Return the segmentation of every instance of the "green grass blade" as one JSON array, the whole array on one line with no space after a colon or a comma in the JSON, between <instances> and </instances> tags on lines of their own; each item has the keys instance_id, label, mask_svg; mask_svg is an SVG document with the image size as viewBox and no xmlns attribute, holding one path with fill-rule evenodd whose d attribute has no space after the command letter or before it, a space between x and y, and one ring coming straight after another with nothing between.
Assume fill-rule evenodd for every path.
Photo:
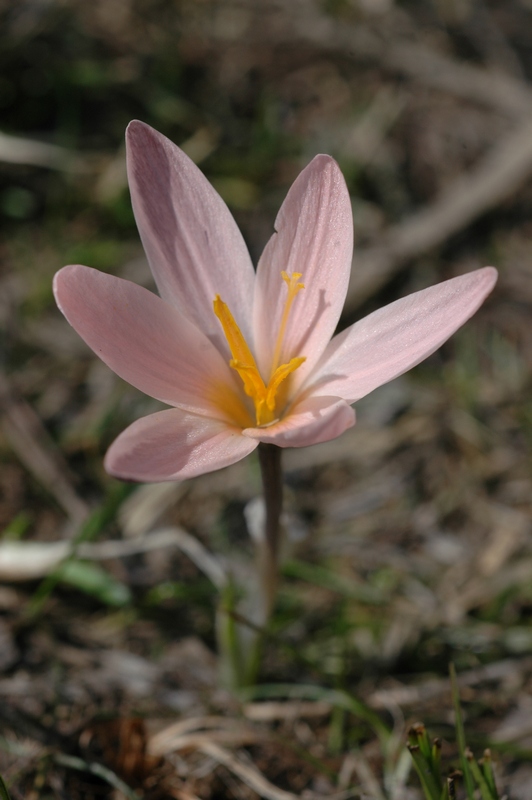
<instances>
[{"instance_id":1,"label":"green grass blade","mask_svg":"<svg viewBox=\"0 0 532 800\"><path fill-rule=\"evenodd\" d=\"M408 748L412 756L414 766L418 775L426 798L426 800L441 800L441 789L438 785L432 773L431 766L424 756L420 749L419 745L409 745Z\"/></svg>"},{"instance_id":2,"label":"green grass blade","mask_svg":"<svg viewBox=\"0 0 532 800\"><path fill-rule=\"evenodd\" d=\"M459 689L458 686L455 665L451 663L449 668L451 684L452 696L455 714L455 722L456 732L460 756L460 761L464 779L468 800L475 800L474 793L475 789L468 761L466 755L465 733L462 718Z\"/></svg>"},{"instance_id":3,"label":"green grass blade","mask_svg":"<svg viewBox=\"0 0 532 800\"><path fill-rule=\"evenodd\" d=\"M87 772L96 776L102 779L116 790L120 792L129 800L139 800L139 795L134 791L120 778L110 769L96 762L87 762L80 758L64 754L59 753L53 756L53 760L61 766L81 772Z\"/></svg>"},{"instance_id":4,"label":"green grass blade","mask_svg":"<svg viewBox=\"0 0 532 800\"><path fill-rule=\"evenodd\" d=\"M466 751L466 757L470 765L473 776L477 783L481 793L482 800L498 800L497 795L493 793L484 776L472 753L468 748Z\"/></svg>"},{"instance_id":5,"label":"green grass blade","mask_svg":"<svg viewBox=\"0 0 532 800\"><path fill-rule=\"evenodd\" d=\"M11 800L7 787L3 779L0 774L0 796L1 800Z\"/></svg>"},{"instance_id":6,"label":"green grass blade","mask_svg":"<svg viewBox=\"0 0 532 800\"><path fill-rule=\"evenodd\" d=\"M480 763L484 777L494 797L498 799L498 794L494 777L492 763L491 752L488 747L484 752L483 757L480 762Z\"/></svg>"}]
</instances>

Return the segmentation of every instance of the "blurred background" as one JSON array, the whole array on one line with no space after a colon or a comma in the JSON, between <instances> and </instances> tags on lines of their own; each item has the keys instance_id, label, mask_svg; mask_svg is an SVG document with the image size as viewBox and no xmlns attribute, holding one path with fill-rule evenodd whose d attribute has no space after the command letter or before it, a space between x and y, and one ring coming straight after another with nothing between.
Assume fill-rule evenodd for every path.
<instances>
[{"instance_id":1,"label":"blurred background","mask_svg":"<svg viewBox=\"0 0 532 800\"><path fill-rule=\"evenodd\" d=\"M532 565L530 444L532 436L531 366L532 354L532 6L531 0L91 0L0 0L0 579L0 769L17 797L127 797L108 775L120 777L147 797L253 798L265 795L220 758L196 746L170 758L150 726L154 719L204 720L209 715L249 726L233 742L245 763L279 788L312 798L337 792L398 800L420 796L400 754L406 725L421 717L433 732L452 742L452 708L446 675L451 659L461 675L466 726L472 746L496 748L501 785L515 800L531 798ZM102 469L104 451L125 425L159 407L113 375L85 346L54 307L52 274L67 262L85 264L153 287L131 212L124 162L124 129L131 118L143 119L177 143L194 159L230 206L256 263L290 183L317 152L337 158L352 196L357 246L343 325L405 294L490 263L500 269L500 282L480 312L429 361L357 404L358 425L335 442L286 453L287 537L283 583L261 670L261 681L344 689L358 696L389 727L393 756L385 755L374 725L316 695L305 711L285 694L264 720L255 703L242 708L217 688L212 574L218 563L242 570L250 556L245 510L261 488L255 459L183 484L139 487L112 480ZM109 773L96 775L67 759L98 760ZM444 757L452 764L453 744L444 745ZM114 723L94 722L105 713Z\"/></svg>"}]
</instances>

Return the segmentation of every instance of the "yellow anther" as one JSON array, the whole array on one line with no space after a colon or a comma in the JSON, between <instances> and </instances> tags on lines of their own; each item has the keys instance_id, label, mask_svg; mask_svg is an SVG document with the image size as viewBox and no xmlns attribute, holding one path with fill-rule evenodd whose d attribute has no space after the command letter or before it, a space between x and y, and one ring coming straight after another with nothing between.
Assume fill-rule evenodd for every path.
<instances>
[{"instance_id":1,"label":"yellow anther","mask_svg":"<svg viewBox=\"0 0 532 800\"><path fill-rule=\"evenodd\" d=\"M269 424L276 420L277 406L282 400L278 394L279 387L287 377L297 369L306 359L305 357L295 357L285 364L278 364L291 305L295 297L304 284L297 281L302 277L301 273L294 273L290 276L284 270L281 274L289 289L276 342L268 384L265 383L258 369L256 362L246 341L226 303L217 294L213 302L214 312L221 324L231 352L232 358L228 365L237 371L243 383L245 393L254 401L257 426ZM280 395L286 397L286 389Z\"/></svg>"},{"instance_id":2,"label":"yellow anther","mask_svg":"<svg viewBox=\"0 0 532 800\"><path fill-rule=\"evenodd\" d=\"M281 272L282 279L286 282L290 292L294 292L294 297L300 289L304 289L305 285L302 283L298 283L298 279L302 277L302 273L293 273L290 277L286 271Z\"/></svg>"},{"instance_id":3,"label":"yellow anther","mask_svg":"<svg viewBox=\"0 0 532 800\"><path fill-rule=\"evenodd\" d=\"M269 381L267 389L266 402L268 409L272 411L275 409L275 403L277 391L281 383L305 361L307 357L297 357L290 360L290 362L279 367L277 369Z\"/></svg>"}]
</instances>

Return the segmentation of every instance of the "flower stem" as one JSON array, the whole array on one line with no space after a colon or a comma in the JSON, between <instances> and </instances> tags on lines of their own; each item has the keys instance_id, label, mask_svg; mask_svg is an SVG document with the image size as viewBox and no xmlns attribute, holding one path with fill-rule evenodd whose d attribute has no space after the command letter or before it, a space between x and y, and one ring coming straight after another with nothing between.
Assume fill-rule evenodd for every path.
<instances>
[{"instance_id":1,"label":"flower stem","mask_svg":"<svg viewBox=\"0 0 532 800\"><path fill-rule=\"evenodd\" d=\"M278 569L282 530L280 523L283 499L283 490L281 464L281 448L271 444L260 443L258 449L263 487L264 509L264 521L261 513L256 519L256 526L248 521L251 537L256 546L256 578L251 585L247 582L240 586L231 579L220 595L217 622L217 634L223 680L227 687L234 690L255 684L260 667L265 630L273 610L278 584Z\"/></svg>"},{"instance_id":2,"label":"flower stem","mask_svg":"<svg viewBox=\"0 0 532 800\"><path fill-rule=\"evenodd\" d=\"M273 608L278 582L278 571L279 553L281 541L281 527L280 523L283 501L283 490L281 460L281 448L272 444L260 443L258 449L263 487L266 516L263 542L258 554L259 558L259 568L264 600L264 623L268 620Z\"/></svg>"},{"instance_id":3,"label":"flower stem","mask_svg":"<svg viewBox=\"0 0 532 800\"><path fill-rule=\"evenodd\" d=\"M281 448L272 444L260 443L258 449L259 459L264 492L264 498L266 510L265 538L272 553L277 557L278 553L280 534L280 518L282 510L283 494L281 463Z\"/></svg>"}]
</instances>

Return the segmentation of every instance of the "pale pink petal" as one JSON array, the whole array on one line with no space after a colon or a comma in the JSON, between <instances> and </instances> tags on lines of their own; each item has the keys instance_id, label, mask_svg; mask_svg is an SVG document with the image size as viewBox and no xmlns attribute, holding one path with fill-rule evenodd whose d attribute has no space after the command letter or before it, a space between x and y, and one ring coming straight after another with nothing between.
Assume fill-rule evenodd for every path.
<instances>
[{"instance_id":1,"label":"pale pink petal","mask_svg":"<svg viewBox=\"0 0 532 800\"><path fill-rule=\"evenodd\" d=\"M58 306L72 326L101 359L118 375L143 392L168 404L211 416L225 417L217 407L213 386L234 387L234 377L225 361L205 335L175 309L151 292L131 282L79 265L72 265L59 270L54 279L54 292Z\"/></svg>"},{"instance_id":2,"label":"pale pink petal","mask_svg":"<svg viewBox=\"0 0 532 800\"><path fill-rule=\"evenodd\" d=\"M436 350L464 323L473 315L493 288L497 279L497 270L487 267L412 294L376 311L353 325L334 338L330 343L306 388L316 395L337 395L352 403L418 364Z\"/></svg>"},{"instance_id":3,"label":"pale pink petal","mask_svg":"<svg viewBox=\"0 0 532 800\"><path fill-rule=\"evenodd\" d=\"M147 482L179 480L191 478L232 464L242 459L256 448L258 443L241 435L239 430L220 421L187 413L176 408L159 412L134 422L112 444L105 457L105 469L118 478Z\"/></svg>"},{"instance_id":4,"label":"pale pink petal","mask_svg":"<svg viewBox=\"0 0 532 800\"><path fill-rule=\"evenodd\" d=\"M133 121L128 127L126 136L128 176L133 208L142 241L161 296L187 316L216 343L222 353L228 353L226 342L212 305L217 292L229 306L244 335L250 340L253 289L255 276L251 260L241 234L227 206L194 163L175 144L143 122Z\"/></svg>"},{"instance_id":5,"label":"pale pink petal","mask_svg":"<svg viewBox=\"0 0 532 800\"><path fill-rule=\"evenodd\" d=\"M289 317L279 363L286 363L294 356L306 356L307 361L293 374L292 385L295 391L320 358L337 325L345 299L350 274L353 243L353 229L350 199L344 179L335 161L328 156L321 155L316 157L294 182L280 210L275 223L276 231L266 246L258 266L254 303L255 343L259 367L267 381L288 288L281 278L281 271L302 273L301 281L306 285L295 298Z\"/></svg>"},{"instance_id":6,"label":"pale pink petal","mask_svg":"<svg viewBox=\"0 0 532 800\"><path fill-rule=\"evenodd\" d=\"M346 430L355 424L355 412L345 401L336 397L312 396L298 402L290 412L279 422L263 428L250 428L243 431L244 436L263 442L270 443L283 447L299 447L311 445L331 440L339 436Z\"/></svg>"}]
</instances>

